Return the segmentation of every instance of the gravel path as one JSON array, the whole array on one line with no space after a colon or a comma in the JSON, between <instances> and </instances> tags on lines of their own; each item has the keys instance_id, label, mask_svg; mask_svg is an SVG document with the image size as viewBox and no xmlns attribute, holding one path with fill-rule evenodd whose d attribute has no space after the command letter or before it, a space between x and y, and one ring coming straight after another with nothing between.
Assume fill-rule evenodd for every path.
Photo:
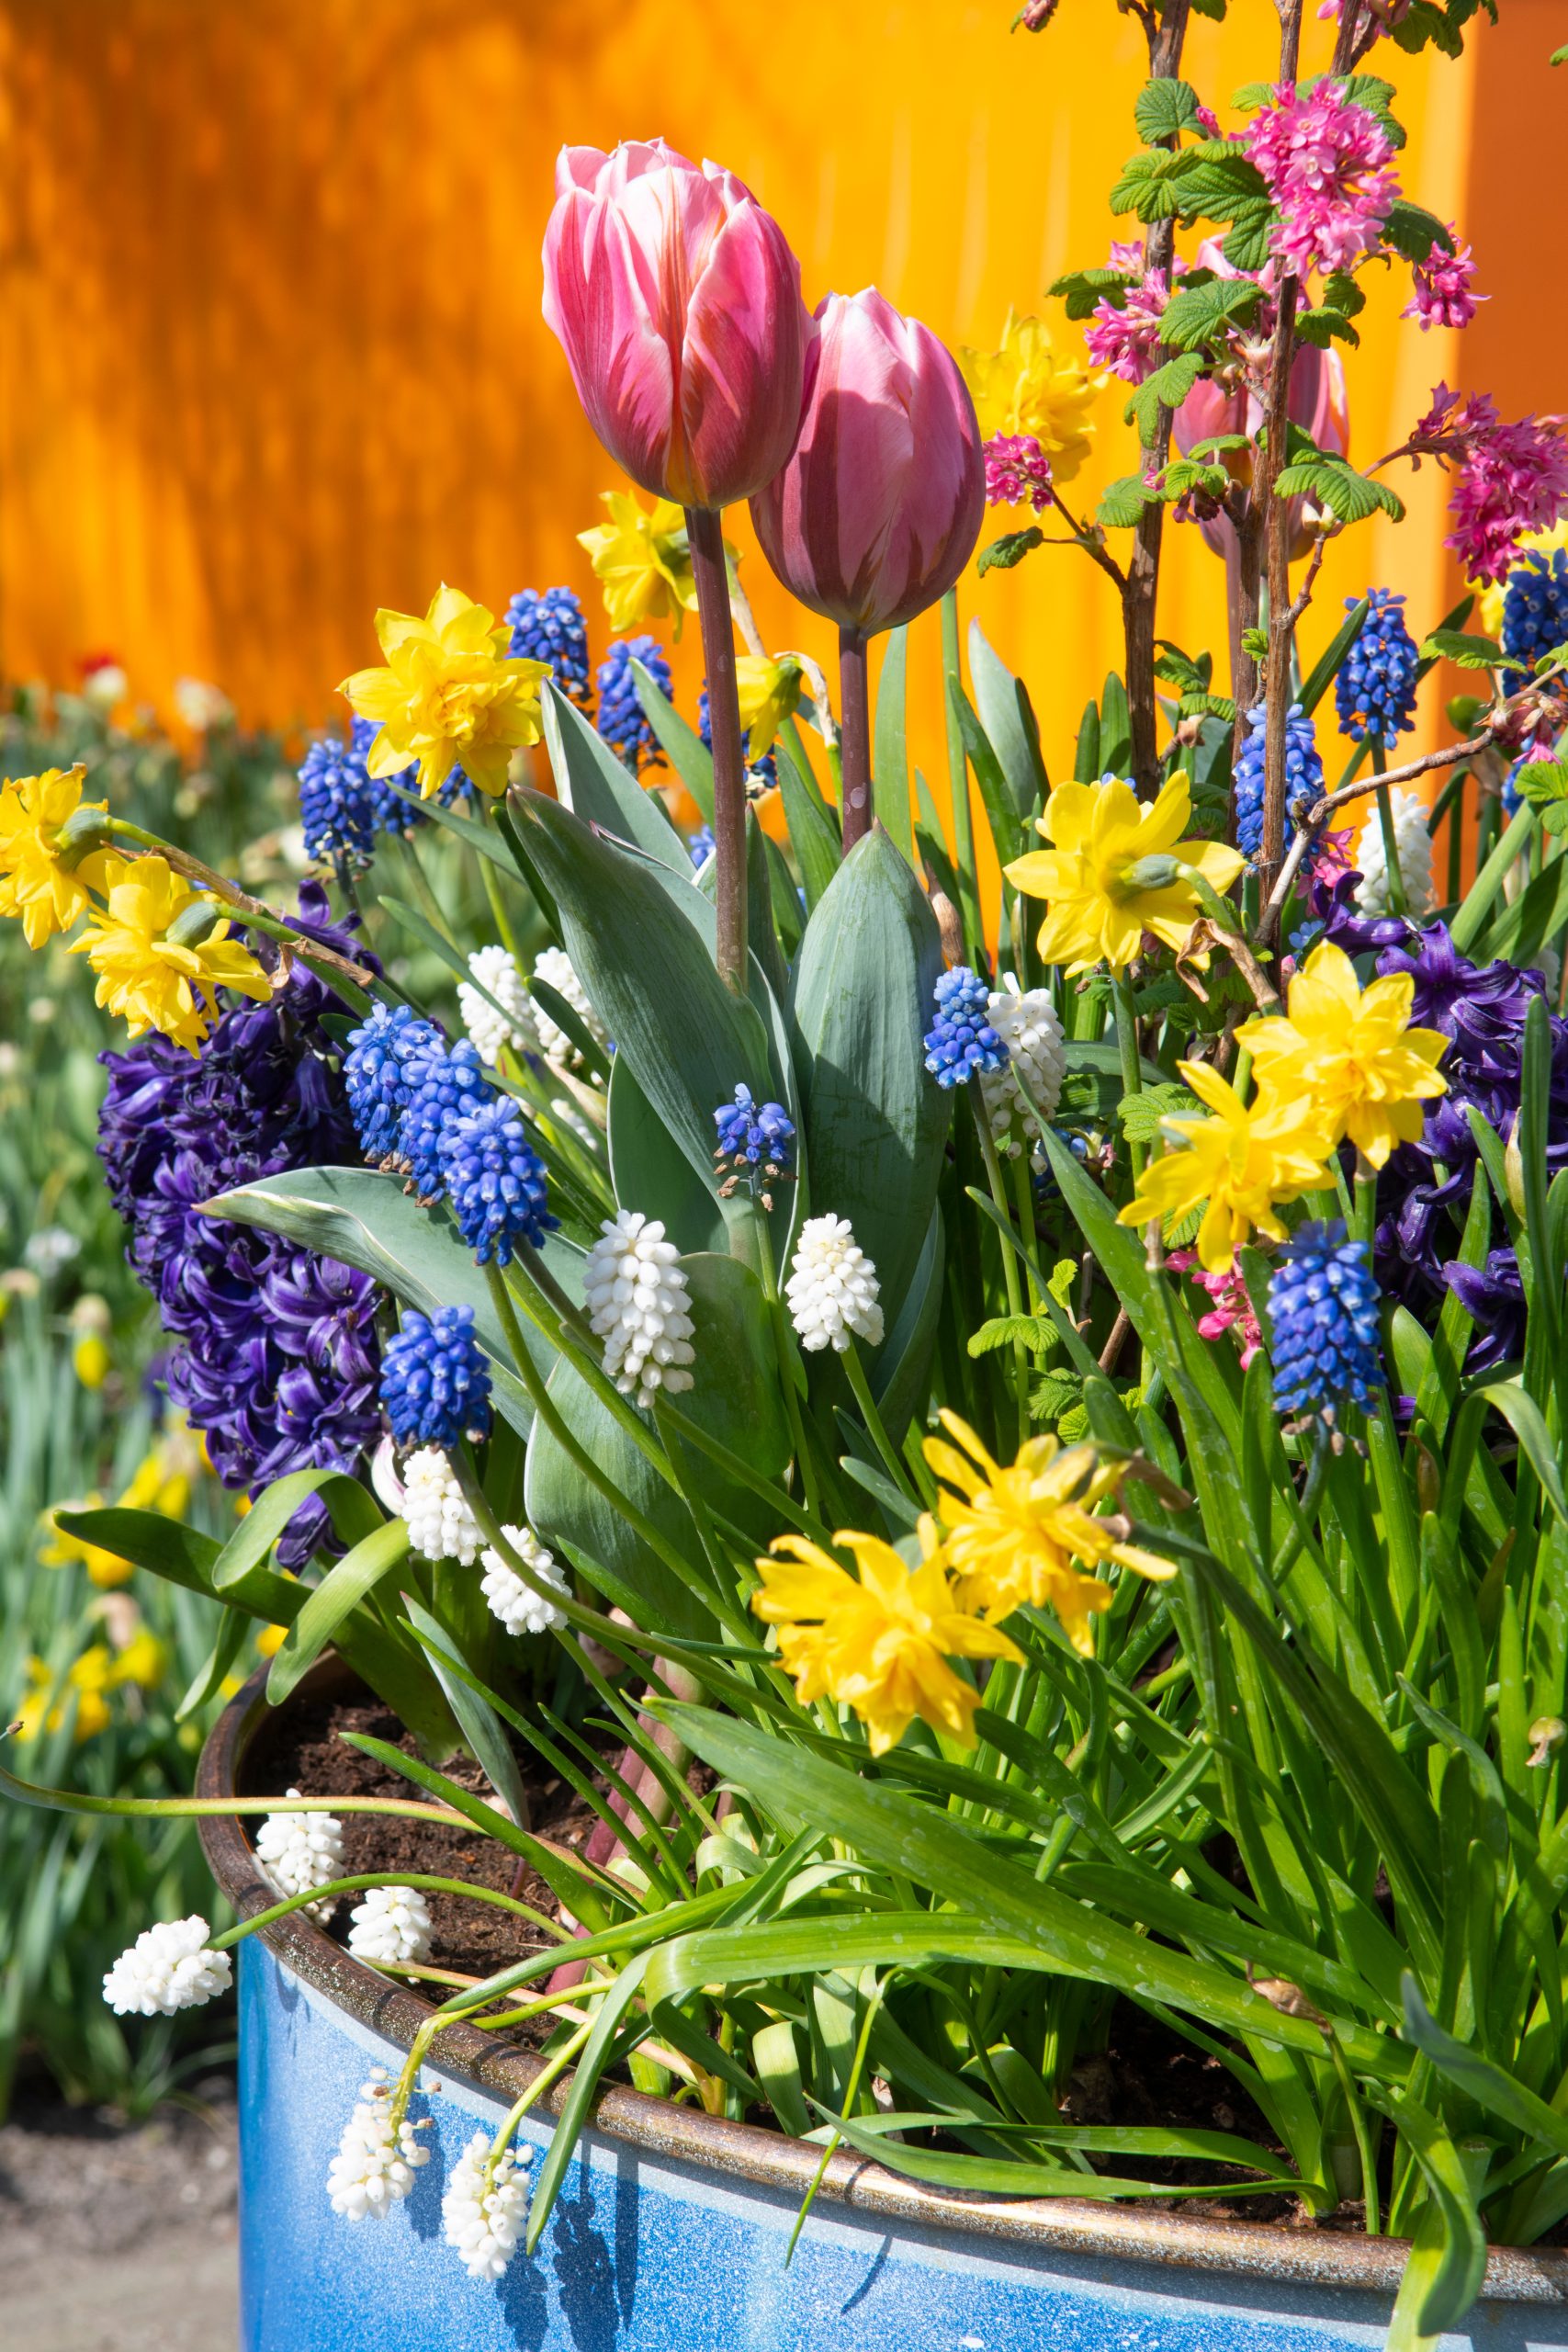
<instances>
[{"instance_id":1,"label":"gravel path","mask_svg":"<svg viewBox=\"0 0 1568 2352\"><path fill-rule=\"evenodd\" d=\"M235 2125L230 2085L220 2081L203 2086L188 2105L167 2106L142 2126L128 2127L103 2112L20 2101L12 2120L0 2128L0 2281L6 2352L235 2352L237 2324Z\"/></svg>"}]
</instances>

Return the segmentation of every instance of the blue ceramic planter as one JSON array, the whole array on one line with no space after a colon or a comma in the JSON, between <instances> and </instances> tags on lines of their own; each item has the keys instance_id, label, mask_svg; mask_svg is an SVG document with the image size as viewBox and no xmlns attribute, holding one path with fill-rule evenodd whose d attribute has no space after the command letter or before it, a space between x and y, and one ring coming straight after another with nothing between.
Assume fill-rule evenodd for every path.
<instances>
[{"instance_id":1,"label":"blue ceramic planter","mask_svg":"<svg viewBox=\"0 0 1568 2352\"><path fill-rule=\"evenodd\" d=\"M395 2075L427 2005L387 1984L298 1917L243 1945L240 1973L242 2139L242 2352L1381 2352L1404 2246L1064 2201L973 2200L926 2191L858 2159L836 2156L790 2265L784 2249L818 2151L620 2089L606 2095L578 2150L539 2251L494 2284L471 2282L441 2232L444 2179L478 2127L492 2131L536 2064L465 2027L442 2038L413 2109L433 2154L408 2200L387 2219L349 2225L331 2211L324 2182L342 2129L372 2065ZM1493 2256L1486 2292L1449 2352L1568 2352L1568 2257L1506 2251ZM237 1823L206 1824L208 1849L221 1885L242 1913L265 1900ZM228 1794L259 1700L247 1691L225 1715L203 1759L203 1793ZM549 2116L524 2126L536 2151L548 2143Z\"/></svg>"}]
</instances>

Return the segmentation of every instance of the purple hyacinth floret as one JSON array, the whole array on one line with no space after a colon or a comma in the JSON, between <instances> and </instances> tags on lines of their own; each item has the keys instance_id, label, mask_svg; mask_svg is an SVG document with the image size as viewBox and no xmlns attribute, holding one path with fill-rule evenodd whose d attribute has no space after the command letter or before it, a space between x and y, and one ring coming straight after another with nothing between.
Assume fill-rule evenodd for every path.
<instances>
[{"instance_id":1,"label":"purple hyacinth floret","mask_svg":"<svg viewBox=\"0 0 1568 2352\"><path fill-rule=\"evenodd\" d=\"M489 1371L476 1339L474 1311L470 1306L443 1306L430 1318L412 1309L405 1316L402 1328L388 1343L382 1369L381 1401L399 1448L428 1444L450 1452L466 1434L483 1435L491 1424L491 1382Z\"/></svg>"},{"instance_id":2,"label":"purple hyacinth floret","mask_svg":"<svg viewBox=\"0 0 1568 2352\"><path fill-rule=\"evenodd\" d=\"M967 967L960 966L943 973L936 984L933 1025L924 1038L927 1069L945 1091L957 1088L979 1072L994 1072L1007 1066L1007 1048L988 1018L989 991L987 982Z\"/></svg>"},{"instance_id":3,"label":"purple hyacinth floret","mask_svg":"<svg viewBox=\"0 0 1568 2352\"><path fill-rule=\"evenodd\" d=\"M1351 956L1403 945L1410 933L1410 925L1403 916L1363 916L1354 897L1361 876L1353 870L1334 876L1314 877L1307 891L1308 920L1291 934L1290 946L1299 959L1322 940L1331 941Z\"/></svg>"},{"instance_id":4,"label":"purple hyacinth floret","mask_svg":"<svg viewBox=\"0 0 1568 2352\"><path fill-rule=\"evenodd\" d=\"M276 1173L355 1159L355 1136L334 1046L321 1020L343 1002L298 961L284 989L264 1005L243 1001L226 1010L195 1057L156 1034L102 1059L109 1076L97 1141L116 1208L130 1229L127 1259L156 1304L172 1344L162 1361L169 1397L203 1434L215 1469L226 1487L249 1493L303 1467L352 1471L378 1434L377 1309L381 1295L369 1277L276 1235L200 1213L213 1196ZM278 1546L280 1565L297 1568L332 1538L326 1510L312 1498L295 1513ZM364 959L366 951L329 923L325 893L314 883L302 887L300 932ZM254 940L254 952L270 961L272 944Z\"/></svg>"},{"instance_id":5,"label":"purple hyacinth floret","mask_svg":"<svg viewBox=\"0 0 1568 2352\"><path fill-rule=\"evenodd\" d=\"M1308 1224L1299 1228L1270 1277L1268 1302L1271 1339L1274 1404L1280 1411L1307 1411L1333 1426L1348 1404L1364 1407L1373 1398L1381 1378L1378 1284L1369 1265L1365 1242L1347 1240L1344 1225Z\"/></svg>"},{"instance_id":6,"label":"purple hyacinth floret","mask_svg":"<svg viewBox=\"0 0 1568 2352\"><path fill-rule=\"evenodd\" d=\"M429 1201L441 1198L445 1189L439 1142L446 1125L482 1103L490 1094L484 1065L475 1046L466 1038L449 1049L439 1039L410 1062L410 1098L400 1130L400 1149L420 1198Z\"/></svg>"},{"instance_id":7,"label":"purple hyacinth floret","mask_svg":"<svg viewBox=\"0 0 1568 2352\"><path fill-rule=\"evenodd\" d=\"M363 1023L351 1032L344 1072L347 1099L365 1159L377 1162L399 1153L401 1124L416 1080L431 1053L443 1046L441 1032L434 1023L420 1016L407 1004L389 1006L377 1001Z\"/></svg>"},{"instance_id":8,"label":"purple hyacinth floret","mask_svg":"<svg viewBox=\"0 0 1568 2352\"><path fill-rule=\"evenodd\" d=\"M548 1210L545 1165L529 1144L516 1102L508 1097L493 1097L449 1120L440 1130L436 1149L442 1179L463 1238L479 1263L509 1264L518 1238L536 1248L559 1221Z\"/></svg>"}]
</instances>

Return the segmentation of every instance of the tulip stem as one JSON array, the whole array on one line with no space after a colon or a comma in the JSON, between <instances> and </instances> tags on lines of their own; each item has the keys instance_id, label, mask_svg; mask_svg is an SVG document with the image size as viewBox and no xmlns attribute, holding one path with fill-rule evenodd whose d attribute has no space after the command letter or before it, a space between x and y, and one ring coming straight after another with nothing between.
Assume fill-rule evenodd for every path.
<instances>
[{"instance_id":1,"label":"tulip stem","mask_svg":"<svg viewBox=\"0 0 1568 2352\"><path fill-rule=\"evenodd\" d=\"M748 976L745 765L741 739L728 566L719 513L712 508L686 509L688 541L697 594L700 627L707 680L714 775L714 831L716 849L716 965L721 978L735 993L746 995Z\"/></svg>"},{"instance_id":2,"label":"tulip stem","mask_svg":"<svg viewBox=\"0 0 1568 2352\"><path fill-rule=\"evenodd\" d=\"M845 856L871 827L871 794L870 718L866 639L855 629L842 626L840 632L841 755L842 764L841 809L842 850Z\"/></svg>"}]
</instances>

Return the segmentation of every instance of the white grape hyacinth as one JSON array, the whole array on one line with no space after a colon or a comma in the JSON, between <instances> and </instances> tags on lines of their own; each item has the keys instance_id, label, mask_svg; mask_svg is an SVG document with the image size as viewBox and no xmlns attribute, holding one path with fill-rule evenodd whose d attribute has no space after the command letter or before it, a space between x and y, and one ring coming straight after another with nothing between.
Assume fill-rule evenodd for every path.
<instances>
[{"instance_id":1,"label":"white grape hyacinth","mask_svg":"<svg viewBox=\"0 0 1568 2352\"><path fill-rule=\"evenodd\" d=\"M385 2082L374 2079L365 2084L328 2170L327 2188L333 2209L351 2222L384 2217L411 2193L416 2170L429 2161L430 2150L419 2144L414 2133L422 2127L405 2120L394 2126L390 2096Z\"/></svg>"},{"instance_id":2,"label":"white grape hyacinth","mask_svg":"<svg viewBox=\"0 0 1568 2352\"><path fill-rule=\"evenodd\" d=\"M330 1813L277 1813L265 1815L255 1837L254 1854L265 1878L286 1897L298 1895L344 1875L343 1826L341 1820ZM305 1906L318 1919L329 1916L334 1905L330 1902ZM290 1799L299 1798L301 1792L293 1786L285 1792Z\"/></svg>"},{"instance_id":3,"label":"white grape hyacinth","mask_svg":"<svg viewBox=\"0 0 1568 2352\"><path fill-rule=\"evenodd\" d=\"M1420 798L1395 786L1389 792L1393 832L1408 914L1418 919L1432 913L1436 904L1431 839L1427 830L1428 809ZM1361 877L1355 892L1356 905L1365 916L1377 916L1388 912L1388 871L1380 811L1374 806L1358 838L1353 859Z\"/></svg>"},{"instance_id":4,"label":"white grape hyacinth","mask_svg":"<svg viewBox=\"0 0 1568 2352\"><path fill-rule=\"evenodd\" d=\"M210 1928L204 1918L194 1915L184 1919L158 1924L141 1932L133 1945L120 1954L103 1979L104 2000L118 2015L171 2015L182 2009L201 2006L230 1987L233 1974L229 1953L208 1949Z\"/></svg>"},{"instance_id":5,"label":"white grape hyacinth","mask_svg":"<svg viewBox=\"0 0 1568 2352\"><path fill-rule=\"evenodd\" d=\"M855 1241L850 1221L829 1214L806 1220L800 1228L785 1294L794 1326L805 1351L811 1353L830 1346L838 1353L847 1352L852 1336L874 1347L883 1341L884 1321L874 1265Z\"/></svg>"},{"instance_id":6,"label":"white grape hyacinth","mask_svg":"<svg viewBox=\"0 0 1568 2352\"><path fill-rule=\"evenodd\" d=\"M443 2198L443 2221L446 2242L457 2251L471 2278L493 2281L502 2275L519 2243L528 2212L531 2187L526 2176L534 2152L525 2144L509 2143L486 2177L491 2145L490 2133L477 2131L453 2170Z\"/></svg>"},{"instance_id":7,"label":"white grape hyacinth","mask_svg":"<svg viewBox=\"0 0 1568 2352\"><path fill-rule=\"evenodd\" d=\"M547 985L576 1012L592 1036L602 1046L607 1043L607 1032L592 1007L570 959L560 948L550 947L535 958L533 977ZM581 1066L581 1053L536 1000L532 1007L541 1051L549 1062L568 1070Z\"/></svg>"},{"instance_id":8,"label":"white grape hyacinth","mask_svg":"<svg viewBox=\"0 0 1568 2352\"><path fill-rule=\"evenodd\" d=\"M469 1039L485 1063L497 1065L502 1049L508 1046L522 1054L537 1054L542 1050L536 1010L512 952L501 945L489 945L474 951L468 959L472 981L459 982L457 991L461 1016Z\"/></svg>"},{"instance_id":9,"label":"white grape hyacinth","mask_svg":"<svg viewBox=\"0 0 1568 2352\"><path fill-rule=\"evenodd\" d=\"M635 1394L638 1406L648 1409L660 1391L671 1395L693 1387L689 1285L661 1222L622 1209L614 1220L604 1221L584 1269L584 1295L592 1332L604 1341L603 1369L624 1394Z\"/></svg>"},{"instance_id":10,"label":"white grape hyacinth","mask_svg":"<svg viewBox=\"0 0 1568 2352\"><path fill-rule=\"evenodd\" d=\"M487 1548L482 1555L482 1590L491 1612L507 1631L514 1634L542 1634L565 1624L565 1614L516 1572L495 1548ZM526 1528L506 1523L501 1530L510 1546L540 1582L567 1596L570 1589L553 1556Z\"/></svg>"},{"instance_id":11,"label":"white grape hyacinth","mask_svg":"<svg viewBox=\"0 0 1568 2352\"><path fill-rule=\"evenodd\" d=\"M404 1884L371 1888L352 1910L347 1949L357 1958L379 1967L395 1967L427 1961L431 1948L434 1928L423 1893Z\"/></svg>"},{"instance_id":12,"label":"white grape hyacinth","mask_svg":"<svg viewBox=\"0 0 1568 2352\"><path fill-rule=\"evenodd\" d=\"M1048 992L1042 990L1020 991L1013 975L1008 974L1004 989L990 992L987 1018L1007 1048L1009 1060L1002 1069L979 1073L992 1138L1015 1159L1023 1148L1012 1128L1015 1111L1031 1143L1033 1166L1044 1165L1038 1121L1021 1090L1020 1078L1047 1118L1055 1113L1066 1072L1066 1046L1062 1024Z\"/></svg>"},{"instance_id":13,"label":"white grape hyacinth","mask_svg":"<svg viewBox=\"0 0 1568 2352\"><path fill-rule=\"evenodd\" d=\"M423 1446L411 1453L402 1466L400 1513L408 1527L412 1550L431 1560L455 1560L466 1566L474 1563L483 1546L482 1535L446 1454L436 1447Z\"/></svg>"}]
</instances>

